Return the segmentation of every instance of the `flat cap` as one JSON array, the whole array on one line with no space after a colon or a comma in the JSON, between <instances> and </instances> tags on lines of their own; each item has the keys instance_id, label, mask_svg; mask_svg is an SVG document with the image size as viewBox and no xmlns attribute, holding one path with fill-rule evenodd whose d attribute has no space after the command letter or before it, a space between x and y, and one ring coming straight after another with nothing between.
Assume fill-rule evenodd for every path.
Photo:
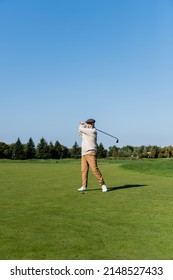
<instances>
[{"instance_id":1,"label":"flat cap","mask_svg":"<svg viewBox=\"0 0 173 280\"><path fill-rule=\"evenodd\" d=\"M87 120L86 119L86 123L95 123L95 120L91 118Z\"/></svg>"}]
</instances>

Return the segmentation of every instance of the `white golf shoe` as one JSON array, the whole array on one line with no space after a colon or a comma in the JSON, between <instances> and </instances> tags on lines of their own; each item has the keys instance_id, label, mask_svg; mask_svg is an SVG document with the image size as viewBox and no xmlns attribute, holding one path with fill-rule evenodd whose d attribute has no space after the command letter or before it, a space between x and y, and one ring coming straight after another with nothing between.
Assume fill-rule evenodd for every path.
<instances>
[{"instance_id":1,"label":"white golf shoe","mask_svg":"<svg viewBox=\"0 0 173 280\"><path fill-rule=\"evenodd\" d=\"M107 192L107 187L104 183L102 186L102 192Z\"/></svg>"},{"instance_id":2,"label":"white golf shoe","mask_svg":"<svg viewBox=\"0 0 173 280\"><path fill-rule=\"evenodd\" d=\"M86 191L88 189L84 186L82 186L82 187L77 190L79 191Z\"/></svg>"}]
</instances>

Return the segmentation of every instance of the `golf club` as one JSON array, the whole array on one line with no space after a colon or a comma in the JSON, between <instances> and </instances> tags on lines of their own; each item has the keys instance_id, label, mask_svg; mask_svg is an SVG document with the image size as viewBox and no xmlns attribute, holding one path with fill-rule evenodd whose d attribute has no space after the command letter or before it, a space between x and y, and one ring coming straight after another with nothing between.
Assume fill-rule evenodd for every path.
<instances>
[{"instance_id":1,"label":"golf club","mask_svg":"<svg viewBox=\"0 0 173 280\"><path fill-rule=\"evenodd\" d=\"M111 137L115 139L116 139L116 143L120 142L118 141L120 140L116 137L105 132L101 130L96 128L96 130Z\"/></svg>"}]
</instances>

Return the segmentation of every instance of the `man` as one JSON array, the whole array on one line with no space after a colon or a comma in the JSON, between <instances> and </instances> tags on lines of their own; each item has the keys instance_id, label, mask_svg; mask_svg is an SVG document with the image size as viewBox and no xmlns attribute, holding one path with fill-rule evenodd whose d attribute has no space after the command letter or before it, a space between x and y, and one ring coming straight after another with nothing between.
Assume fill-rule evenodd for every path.
<instances>
[{"instance_id":1,"label":"man","mask_svg":"<svg viewBox=\"0 0 173 280\"><path fill-rule=\"evenodd\" d=\"M93 119L89 119L85 122L80 122L79 129L79 133L82 138L82 155L81 162L82 182L82 187L79 188L78 191L85 191L87 190L88 178L89 167L90 167L93 174L94 174L98 181L102 189L102 192L107 192L107 187L105 183L101 173L97 165L96 151L97 139L97 133L96 129L94 125L95 124L95 120Z\"/></svg>"}]
</instances>

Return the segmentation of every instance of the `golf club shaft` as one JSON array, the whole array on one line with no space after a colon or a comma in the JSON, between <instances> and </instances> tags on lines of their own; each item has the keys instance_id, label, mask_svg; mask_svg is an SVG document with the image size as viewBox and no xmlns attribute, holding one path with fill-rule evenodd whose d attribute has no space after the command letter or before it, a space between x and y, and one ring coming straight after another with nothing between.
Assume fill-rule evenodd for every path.
<instances>
[{"instance_id":1,"label":"golf club shaft","mask_svg":"<svg viewBox=\"0 0 173 280\"><path fill-rule=\"evenodd\" d=\"M96 130L111 137L118 140L118 141L120 140L116 137L105 132L101 130L96 128Z\"/></svg>"}]
</instances>

